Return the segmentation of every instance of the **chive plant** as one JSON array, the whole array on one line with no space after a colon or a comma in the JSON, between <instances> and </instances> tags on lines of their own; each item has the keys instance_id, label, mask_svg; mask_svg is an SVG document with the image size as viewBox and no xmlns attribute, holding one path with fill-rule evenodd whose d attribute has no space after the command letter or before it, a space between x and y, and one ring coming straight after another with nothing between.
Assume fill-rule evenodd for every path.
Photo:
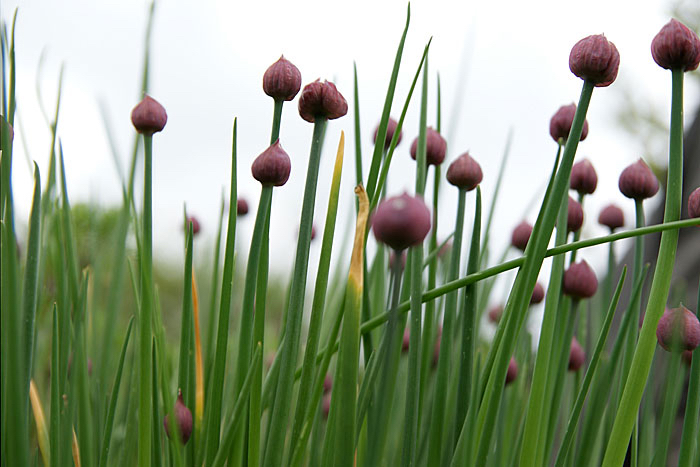
<instances>
[{"instance_id":1,"label":"chive plant","mask_svg":"<svg viewBox=\"0 0 700 467\"><path fill-rule=\"evenodd\" d=\"M605 36L588 36L572 47L569 69L584 81L578 104L563 105L549 121L557 151L535 223L517 225L510 239L519 256L492 262L490 230L505 164L494 183L469 153L459 149L445 174L440 169L449 144L442 136L440 80L435 104L428 98L430 45L406 53L420 60L396 120L390 118L410 23L410 8L398 45L370 160L362 159L358 67L354 66L355 195L352 227L340 236L336 219L345 193L341 183L346 136L327 123L348 113L347 101L332 82L315 80L298 95L299 116L313 125L295 261L289 284L280 338L270 340L267 294L278 283L269 273L273 189L288 182L291 163L281 144L283 103L293 101L301 89L301 72L283 56L263 74L263 91L274 100L270 140L259 141L264 150L252 165L252 174L262 187L244 273L234 267L236 223L249 209L238 190L237 147L237 122L234 118L228 210L222 205L212 252L194 243L197 221L186 216L182 286L182 311L173 319L160 311L170 290L152 253L153 135L166 127L166 110L148 95L148 43L142 82L143 98L130 115L137 132L128 175L121 176L123 200L112 238L116 249L84 253L79 207L70 204L66 180L72 155L63 153L58 125L61 79L54 118L48 125L53 137L43 191L40 165L34 165L34 193L14 193L11 178L16 100L14 25L8 38L2 38L4 84L0 128L0 230L2 301L1 467L44 465L236 466L319 465L621 465L629 452L631 464L667 465L676 447L681 467L699 465L698 420L700 409L700 324L695 311L668 295L679 229L700 227L700 188L691 193L687 219L681 219L683 75L700 64L700 38L674 19L652 40L652 58L672 75L670 139L664 222L646 226L642 201L657 192L660 183L641 160L620 174L619 191L636 202L636 228L625 230L622 210L610 204L597 218L610 234L585 239L586 203L598 186L596 171L586 159L575 162L578 144L589 135L586 113L594 90L614 83L621 57ZM420 120L410 152L417 164L414 192L396 195L387 182L408 111L416 106ZM322 176L331 179L321 250L313 284L307 284L317 185ZM457 210L448 238L438 241L437 224L449 225L438 205L443 177L456 188ZM643 236L660 232L662 238L648 299L643 296L648 270L641 257ZM608 263L599 293L597 272L578 256L579 249L608 245ZM618 274L613 244L634 238L634 263ZM525 324L534 305L545 302L537 349ZM325 136L338 143L333 173L323 173L320 161ZM25 239L14 209L15 195L32 197ZM494 294L493 279L510 269L518 272L505 297ZM200 307L197 266L205 255L213 255L203 289L209 292ZM134 201L134 176L140 154L144 159L143 206ZM479 331L489 303L505 303L488 316L497 327L492 339ZM688 387L680 439L671 436L685 383ZM495 189L486 221L482 226L482 186ZM553 258L547 291L537 279L545 259ZM632 283L629 305L618 306L624 281ZM305 297L313 292L304 344ZM435 129L428 126L428 108L437 108ZM433 191L430 210L423 197L431 179ZM165 330L180 321L179 340ZM263 356L265 348L276 351L270 367ZM200 335L200 309L205 310L206 330ZM412 95L422 73L419 104ZM654 356L657 341L670 355ZM240 296L232 293L234 280L242 284ZM636 329L642 307L646 310L641 330ZM474 216L472 229L464 229L467 216ZM619 328L612 326L615 314L621 315ZM640 400L662 400L658 407ZM450 241L450 254L440 257Z\"/></svg>"}]
</instances>

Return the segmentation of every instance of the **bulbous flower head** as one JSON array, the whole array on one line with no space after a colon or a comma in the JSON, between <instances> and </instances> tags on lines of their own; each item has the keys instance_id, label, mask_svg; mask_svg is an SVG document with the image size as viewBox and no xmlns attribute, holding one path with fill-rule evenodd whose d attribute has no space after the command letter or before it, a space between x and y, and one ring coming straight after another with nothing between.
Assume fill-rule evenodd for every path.
<instances>
[{"instance_id":1,"label":"bulbous flower head","mask_svg":"<svg viewBox=\"0 0 700 467\"><path fill-rule=\"evenodd\" d=\"M281 186L285 184L289 177L291 169L291 164L289 156L282 148L278 139L274 144L269 147L254 160L251 169L253 177L263 185Z\"/></svg>"},{"instance_id":2,"label":"bulbous flower head","mask_svg":"<svg viewBox=\"0 0 700 467\"><path fill-rule=\"evenodd\" d=\"M154 99L147 95L145 95L142 101L135 106L131 113L131 121L137 132L147 135L162 131L167 122L167 114L163 106Z\"/></svg>"},{"instance_id":3,"label":"bulbous flower head","mask_svg":"<svg viewBox=\"0 0 700 467\"><path fill-rule=\"evenodd\" d=\"M447 145L446 140L435 130L431 127L428 127L426 131L426 161L428 165L439 165L444 161L446 153ZM413 160L416 160L418 143L418 136L412 143L410 150L410 154Z\"/></svg>"},{"instance_id":4,"label":"bulbous flower head","mask_svg":"<svg viewBox=\"0 0 700 467\"><path fill-rule=\"evenodd\" d=\"M305 86L301 94L299 101L299 112L301 117L305 120L312 123L319 117L330 120L339 118L347 114L348 108L347 103L345 99L333 83L326 81L322 82L319 79Z\"/></svg>"},{"instance_id":5,"label":"bulbous flower head","mask_svg":"<svg viewBox=\"0 0 700 467\"><path fill-rule=\"evenodd\" d=\"M569 66L572 73L580 78L590 82L597 87L606 87L613 83L617 76L620 60L619 53L614 44L608 40L602 35L591 35L581 40L574 45L571 51L569 59Z\"/></svg>"},{"instance_id":6,"label":"bulbous flower head","mask_svg":"<svg viewBox=\"0 0 700 467\"><path fill-rule=\"evenodd\" d=\"M289 101L295 98L301 87L301 74L297 67L287 60L282 55L279 60L272 64L265 72L263 78L263 89L265 93L276 100Z\"/></svg>"},{"instance_id":7,"label":"bulbous flower head","mask_svg":"<svg viewBox=\"0 0 700 467\"><path fill-rule=\"evenodd\" d=\"M594 193L597 186L597 182L598 180L596 172L593 166L589 160L584 159L573 165L571 173L570 184L570 188L578 192L583 195Z\"/></svg>"},{"instance_id":8,"label":"bulbous flower head","mask_svg":"<svg viewBox=\"0 0 700 467\"><path fill-rule=\"evenodd\" d=\"M621 174L618 183L619 189L623 195L629 198L637 200L641 200L652 197L658 192L659 186L658 180L647 164L641 158L638 161L625 168Z\"/></svg>"},{"instance_id":9,"label":"bulbous flower head","mask_svg":"<svg viewBox=\"0 0 700 467\"><path fill-rule=\"evenodd\" d=\"M372 219L372 227L377 240L399 251L421 243L431 228L431 219L430 212L424 202L418 197L414 197L406 194L386 199L379 204Z\"/></svg>"},{"instance_id":10,"label":"bulbous flower head","mask_svg":"<svg viewBox=\"0 0 700 467\"><path fill-rule=\"evenodd\" d=\"M692 31L682 23L675 19L671 19L652 40L651 47L652 56L655 62L664 69L681 69L684 71L691 71L697 69L700 62L700 39L697 34Z\"/></svg>"},{"instance_id":11,"label":"bulbous flower head","mask_svg":"<svg viewBox=\"0 0 700 467\"><path fill-rule=\"evenodd\" d=\"M180 439L183 445L187 443L191 436L193 424L193 418L190 410L185 406L181 390L179 390L177 399L174 406L173 411L180 435ZM168 437L171 438L169 423L169 415L164 416L164 426Z\"/></svg>"},{"instance_id":12,"label":"bulbous flower head","mask_svg":"<svg viewBox=\"0 0 700 467\"><path fill-rule=\"evenodd\" d=\"M410 329L406 328L403 335L402 342L402 353L407 353L409 349L410 343Z\"/></svg>"},{"instance_id":13,"label":"bulbous flower head","mask_svg":"<svg viewBox=\"0 0 700 467\"><path fill-rule=\"evenodd\" d=\"M518 375L518 368L516 360L512 357L511 357L506 374L505 385L508 385L515 381Z\"/></svg>"},{"instance_id":14,"label":"bulbous flower head","mask_svg":"<svg viewBox=\"0 0 700 467\"><path fill-rule=\"evenodd\" d=\"M662 348L668 351L674 351L693 350L700 345L700 322L695 314L682 305L680 307L665 311L658 324L656 333L658 341Z\"/></svg>"},{"instance_id":15,"label":"bulbous flower head","mask_svg":"<svg viewBox=\"0 0 700 467\"><path fill-rule=\"evenodd\" d=\"M700 186L691 193L688 199L688 213L690 218L696 218L700 217Z\"/></svg>"},{"instance_id":16,"label":"bulbous flower head","mask_svg":"<svg viewBox=\"0 0 700 467\"><path fill-rule=\"evenodd\" d=\"M195 236L199 233L201 228L200 224L198 220L195 216L188 216L186 220L186 229L188 229L190 224L192 225L193 235L196 235Z\"/></svg>"},{"instance_id":17,"label":"bulbous flower head","mask_svg":"<svg viewBox=\"0 0 700 467\"><path fill-rule=\"evenodd\" d=\"M575 337L573 337L571 342L569 360L568 367L569 371L577 372L584 364L585 362L585 353L583 349Z\"/></svg>"},{"instance_id":18,"label":"bulbous flower head","mask_svg":"<svg viewBox=\"0 0 700 467\"><path fill-rule=\"evenodd\" d=\"M467 191L470 191L477 187L483 178L482 170L478 162L471 157L469 152L465 152L451 163L447 171L446 177L449 183Z\"/></svg>"},{"instance_id":19,"label":"bulbous flower head","mask_svg":"<svg viewBox=\"0 0 700 467\"><path fill-rule=\"evenodd\" d=\"M392 139L395 133L398 126L398 122L390 117L388 120L385 140L384 147L385 150L389 148L391 144ZM376 143L379 127L378 125L374 130L372 142ZM397 137L397 145L401 142L403 134L402 130Z\"/></svg>"},{"instance_id":20,"label":"bulbous flower head","mask_svg":"<svg viewBox=\"0 0 700 467\"><path fill-rule=\"evenodd\" d=\"M572 126L576 110L576 105L572 103L560 107L550 120L550 136L553 138L555 142L559 142L560 139L567 140ZM586 118L583 125L580 140L581 141L585 140L588 134L589 129L587 120Z\"/></svg>"},{"instance_id":21,"label":"bulbous flower head","mask_svg":"<svg viewBox=\"0 0 700 467\"><path fill-rule=\"evenodd\" d=\"M542 302L544 300L545 296L545 292L544 288L540 282L537 282L534 287L532 295L531 294L530 304L538 304Z\"/></svg>"},{"instance_id":22,"label":"bulbous flower head","mask_svg":"<svg viewBox=\"0 0 700 467\"><path fill-rule=\"evenodd\" d=\"M579 202L575 200L570 196L568 199L567 226L567 230L570 232L575 232L579 230L582 226L584 218L584 214L582 206Z\"/></svg>"},{"instance_id":23,"label":"bulbous flower head","mask_svg":"<svg viewBox=\"0 0 700 467\"><path fill-rule=\"evenodd\" d=\"M599 214L598 223L609 228L612 231L623 226L624 226L624 213L621 208L613 204L610 204L603 209Z\"/></svg>"},{"instance_id":24,"label":"bulbous flower head","mask_svg":"<svg viewBox=\"0 0 700 467\"><path fill-rule=\"evenodd\" d=\"M525 221L523 221L516 226L512 233L511 240L511 245L520 250L524 252L533 229L532 225Z\"/></svg>"},{"instance_id":25,"label":"bulbous flower head","mask_svg":"<svg viewBox=\"0 0 700 467\"><path fill-rule=\"evenodd\" d=\"M249 211L249 207L247 201L243 198L238 198L237 201L237 215L239 216L243 216L247 215Z\"/></svg>"},{"instance_id":26,"label":"bulbous flower head","mask_svg":"<svg viewBox=\"0 0 700 467\"><path fill-rule=\"evenodd\" d=\"M488 317L489 321L495 324L498 324L500 320L503 313L503 307L500 305L494 305L489 309L488 313Z\"/></svg>"},{"instance_id":27,"label":"bulbous flower head","mask_svg":"<svg viewBox=\"0 0 700 467\"><path fill-rule=\"evenodd\" d=\"M585 260L580 262L572 264L564 273L563 284L563 293L576 299L580 299L589 298L593 296L597 290L598 282L595 273Z\"/></svg>"}]
</instances>

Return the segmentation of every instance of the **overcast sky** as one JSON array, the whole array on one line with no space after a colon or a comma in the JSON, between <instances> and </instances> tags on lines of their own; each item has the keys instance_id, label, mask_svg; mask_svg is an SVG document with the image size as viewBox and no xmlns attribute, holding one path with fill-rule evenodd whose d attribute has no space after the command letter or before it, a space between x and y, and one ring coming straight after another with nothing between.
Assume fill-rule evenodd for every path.
<instances>
[{"instance_id":1,"label":"overcast sky","mask_svg":"<svg viewBox=\"0 0 700 467\"><path fill-rule=\"evenodd\" d=\"M641 144L620 131L615 118L626 93L658 107L662 122L668 119L671 74L655 65L650 54L650 40L669 19L669 2L658 0L590 0L585 2L508 0L497 2L417 1L411 4L411 20L392 115L398 117L425 43L433 36L430 54L430 88L429 125L435 125L436 72L441 73L444 134L451 127L447 163L466 150L482 165L484 201L488 208L508 130L513 128L513 146L494 225L495 256L509 240L511 230L523 217L533 223L535 214L524 209L546 180L557 148L548 133L549 119L558 107L578 100L582 82L568 70L568 55L573 44L587 35L603 33L616 44L622 58L618 80L609 88L595 89L588 116L591 133L579 147L577 158L589 157L599 173L599 189L586 203L584 238L604 234L595 221L602 205L618 201L632 221L633 204L617 192L617 177L623 168L643 155ZM282 53L300 69L304 85L319 77L334 80L352 108L352 61L358 66L365 171L371 151L371 134L379 118L396 49L405 21L405 1L291 1L235 2L220 0L193 2L174 0L157 4L152 41L151 95L163 104L169 116L165 130L154 138L154 236L156 256L180 263L182 203L202 222L204 246L214 234L222 192L228 192L232 121L239 117L239 193L255 210L260 189L248 169L254 158L268 146L273 101L262 92L262 74ZM20 2L16 33L18 116L28 145L15 136L14 191L19 213L25 218L31 201L32 181L27 158L36 160L44 176L48 166L49 132L41 117L36 89L38 83L45 107L53 113L59 67L65 63L64 90L58 131L64 145L69 191L73 201L91 201L106 206L120 203L119 181L110 153L98 106L101 100L107 109L123 165L127 166L133 133L128 114L139 99L141 61L148 3L143 1L31 1ZM284 272L292 263L312 126L298 116L296 99L285 105L280 140L292 159L292 175L286 186L275 190L271 225L273 267ZM341 129L346 132L346 156L339 222L344 229L349 224L355 178L353 112L328 126L317 199L316 225L323 225L334 155ZM415 97L405 124L404 139L394 156L389 194L413 190L414 164L407 151L418 131L419 100ZM457 192L446 184L441 194L441 237L452 231ZM247 248L254 219L252 214L240 222L239 246ZM601 268L605 263L604 249L589 249L581 255ZM3 21L9 21L18 1L3 0L0 9ZM698 99L697 88L686 87L686 108L695 110ZM37 71L42 50L46 56L40 76Z\"/></svg>"}]
</instances>

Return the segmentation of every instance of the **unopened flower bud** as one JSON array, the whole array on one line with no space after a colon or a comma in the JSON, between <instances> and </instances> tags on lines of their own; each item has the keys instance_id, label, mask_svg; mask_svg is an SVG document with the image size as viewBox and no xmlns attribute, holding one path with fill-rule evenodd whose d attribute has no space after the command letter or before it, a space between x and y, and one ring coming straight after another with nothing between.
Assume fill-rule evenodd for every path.
<instances>
[{"instance_id":1,"label":"unopened flower bud","mask_svg":"<svg viewBox=\"0 0 700 467\"><path fill-rule=\"evenodd\" d=\"M586 194L593 194L597 186L597 181L598 181L596 172L593 166L589 160L584 159L573 165L571 173L570 184L570 188L578 192L583 195Z\"/></svg>"},{"instance_id":2,"label":"unopened flower bud","mask_svg":"<svg viewBox=\"0 0 700 467\"><path fill-rule=\"evenodd\" d=\"M405 194L381 201L374 214L372 224L376 239L380 242L386 244L395 250L401 250L421 243L431 228L431 221L430 212L422 199Z\"/></svg>"},{"instance_id":3,"label":"unopened flower bud","mask_svg":"<svg viewBox=\"0 0 700 467\"><path fill-rule=\"evenodd\" d=\"M693 350L700 345L700 322L695 314L682 305L680 307L665 311L658 324L656 333L658 341L662 348L668 351L672 351Z\"/></svg>"},{"instance_id":4,"label":"unopened flower bud","mask_svg":"<svg viewBox=\"0 0 700 467\"><path fill-rule=\"evenodd\" d=\"M188 229L190 224L192 225L193 235L197 235L200 231L200 224L197 218L193 216L188 216L186 220L186 228Z\"/></svg>"},{"instance_id":5,"label":"unopened flower bud","mask_svg":"<svg viewBox=\"0 0 700 467\"><path fill-rule=\"evenodd\" d=\"M289 156L282 148L278 139L274 144L269 147L255 159L251 168L253 177L263 185L282 186L287 182L291 169L291 164Z\"/></svg>"},{"instance_id":6,"label":"unopened flower bud","mask_svg":"<svg viewBox=\"0 0 700 467\"><path fill-rule=\"evenodd\" d=\"M410 329L406 328L403 335L402 342L402 353L407 353L409 349L410 343Z\"/></svg>"},{"instance_id":7,"label":"unopened flower bud","mask_svg":"<svg viewBox=\"0 0 700 467\"><path fill-rule=\"evenodd\" d=\"M429 165L439 165L444 161L446 153L447 145L446 140L435 130L431 127L426 128L426 163ZM413 160L416 160L418 143L418 136L412 143L410 150L410 154Z\"/></svg>"},{"instance_id":8,"label":"unopened flower bud","mask_svg":"<svg viewBox=\"0 0 700 467\"><path fill-rule=\"evenodd\" d=\"M386 136L385 138L384 149L388 149L390 146L398 125L397 121L392 118L389 118L387 124ZM376 144L379 127L378 125L374 132L372 141ZM401 131L397 138L397 146L401 141L403 132Z\"/></svg>"},{"instance_id":9,"label":"unopened flower bud","mask_svg":"<svg viewBox=\"0 0 700 467\"><path fill-rule=\"evenodd\" d=\"M638 161L625 168L619 178L618 186L622 194L629 198L637 200L643 200L651 197L655 195L659 188L658 180L647 164L641 158Z\"/></svg>"},{"instance_id":10,"label":"unopened flower bud","mask_svg":"<svg viewBox=\"0 0 700 467\"><path fill-rule=\"evenodd\" d=\"M584 216L582 205L571 197L569 197L568 200L567 225L567 230L570 232L575 232L579 230L583 224Z\"/></svg>"},{"instance_id":11,"label":"unopened flower bud","mask_svg":"<svg viewBox=\"0 0 700 467\"><path fill-rule=\"evenodd\" d=\"M183 445L187 443L191 436L193 425L193 418L190 410L185 406L181 390L178 390L178 395L173 411L180 435L180 439ZM169 415L164 416L164 424L167 436L171 438L169 423Z\"/></svg>"},{"instance_id":12,"label":"unopened flower bud","mask_svg":"<svg viewBox=\"0 0 700 467\"><path fill-rule=\"evenodd\" d=\"M567 140L572 126L576 110L576 105L573 103L560 107L550 120L550 134L555 142L559 142L560 139ZM588 124L587 120L584 120L580 140L581 142L587 137L588 131Z\"/></svg>"},{"instance_id":13,"label":"unopened flower bud","mask_svg":"<svg viewBox=\"0 0 700 467\"><path fill-rule=\"evenodd\" d=\"M576 372L584 365L585 361L585 353L583 349L575 337L573 337L571 342L569 360L568 367L569 371Z\"/></svg>"},{"instance_id":14,"label":"unopened flower bud","mask_svg":"<svg viewBox=\"0 0 700 467\"><path fill-rule=\"evenodd\" d=\"M162 131L167 122L167 114L163 106L150 96L146 95L141 102L135 106L131 113L132 124L139 133L147 135Z\"/></svg>"},{"instance_id":15,"label":"unopened flower bud","mask_svg":"<svg viewBox=\"0 0 700 467\"><path fill-rule=\"evenodd\" d=\"M614 44L606 39L604 35L591 35L581 40L574 45L571 51L569 59L569 66L572 73L580 78L590 82L597 87L606 87L613 83L617 76L620 60L619 53Z\"/></svg>"},{"instance_id":16,"label":"unopened flower bud","mask_svg":"<svg viewBox=\"0 0 700 467\"><path fill-rule=\"evenodd\" d=\"M609 228L611 232L618 228L624 226L624 213L621 208L613 204L610 204L603 209L599 214L598 223Z\"/></svg>"},{"instance_id":17,"label":"unopened flower bud","mask_svg":"<svg viewBox=\"0 0 700 467\"><path fill-rule=\"evenodd\" d=\"M515 381L518 375L518 368L516 360L512 357L511 357L506 374L505 385L508 385Z\"/></svg>"},{"instance_id":18,"label":"unopened flower bud","mask_svg":"<svg viewBox=\"0 0 700 467\"><path fill-rule=\"evenodd\" d=\"M330 374L326 374L323 384L323 393L326 394L330 392L331 392L333 380Z\"/></svg>"},{"instance_id":19,"label":"unopened flower bud","mask_svg":"<svg viewBox=\"0 0 700 467\"><path fill-rule=\"evenodd\" d=\"M590 298L595 294L598 284L597 277L586 261L586 260L573 264L568 268L564 274L563 283L563 293L576 299Z\"/></svg>"},{"instance_id":20,"label":"unopened flower bud","mask_svg":"<svg viewBox=\"0 0 700 467\"><path fill-rule=\"evenodd\" d=\"M503 307L500 305L495 305L490 308L488 312L488 317L489 321L495 324L498 324L501 318L503 311Z\"/></svg>"},{"instance_id":21,"label":"unopened flower bud","mask_svg":"<svg viewBox=\"0 0 700 467\"><path fill-rule=\"evenodd\" d=\"M697 69L700 62L700 39L697 34L692 31L683 24L675 19L671 19L652 40L651 49L653 59L661 67L667 69L680 69L684 71L691 71Z\"/></svg>"},{"instance_id":22,"label":"unopened flower bud","mask_svg":"<svg viewBox=\"0 0 700 467\"><path fill-rule=\"evenodd\" d=\"M523 221L515 227L512 233L511 240L511 245L516 248L522 251L525 251L527 244L532 233L533 227L527 221Z\"/></svg>"},{"instance_id":23,"label":"unopened flower bud","mask_svg":"<svg viewBox=\"0 0 700 467\"><path fill-rule=\"evenodd\" d=\"M242 198L238 198L237 201L237 215L240 216L244 216L249 213L249 208L248 204L246 200Z\"/></svg>"},{"instance_id":24,"label":"unopened flower bud","mask_svg":"<svg viewBox=\"0 0 700 467\"><path fill-rule=\"evenodd\" d=\"M691 193L688 199L688 213L690 218L696 218L700 217L700 186Z\"/></svg>"},{"instance_id":25,"label":"unopened flower bud","mask_svg":"<svg viewBox=\"0 0 700 467\"><path fill-rule=\"evenodd\" d=\"M481 183L483 176L482 170L477 161L472 158L467 151L451 163L447 171L446 177L449 183L461 189L468 191L472 190Z\"/></svg>"},{"instance_id":26,"label":"unopened flower bud","mask_svg":"<svg viewBox=\"0 0 700 467\"><path fill-rule=\"evenodd\" d=\"M324 419L328 418L331 406L331 393L327 393L323 395L322 404L322 411Z\"/></svg>"},{"instance_id":27,"label":"unopened flower bud","mask_svg":"<svg viewBox=\"0 0 700 467\"><path fill-rule=\"evenodd\" d=\"M299 101L299 112L301 117L305 120L312 123L319 117L330 120L339 118L347 114L348 108L347 103L345 99L333 83L327 81L321 82L319 79L305 86L301 94Z\"/></svg>"},{"instance_id":28,"label":"unopened flower bud","mask_svg":"<svg viewBox=\"0 0 700 467\"><path fill-rule=\"evenodd\" d=\"M544 288L540 282L537 282L534 287L533 292L531 296L530 303L531 305L540 303L544 300L545 296L545 292Z\"/></svg>"},{"instance_id":29,"label":"unopened flower bud","mask_svg":"<svg viewBox=\"0 0 700 467\"><path fill-rule=\"evenodd\" d=\"M287 60L282 55L279 60L270 66L263 75L263 89L265 93L276 100L290 101L296 96L300 89L301 85L301 74L297 67Z\"/></svg>"}]
</instances>

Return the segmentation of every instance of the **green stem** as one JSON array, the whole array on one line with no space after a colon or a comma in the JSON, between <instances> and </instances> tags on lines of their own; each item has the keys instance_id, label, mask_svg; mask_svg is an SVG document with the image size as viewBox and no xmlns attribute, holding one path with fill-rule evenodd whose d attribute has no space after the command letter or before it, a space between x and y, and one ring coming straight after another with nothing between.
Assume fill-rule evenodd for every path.
<instances>
[{"instance_id":1,"label":"green stem","mask_svg":"<svg viewBox=\"0 0 700 467\"><path fill-rule=\"evenodd\" d=\"M279 138L282 111L284 100L280 99L275 99L274 103L273 120L271 134L270 145L274 144Z\"/></svg>"},{"instance_id":2,"label":"green stem","mask_svg":"<svg viewBox=\"0 0 700 467\"><path fill-rule=\"evenodd\" d=\"M697 450L698 415L700 404L700 359L697 352L691 362L686 408L683 425L678 467L690 467L694 454ZM700 286L699 288L696 315L700 315Z\"/></svg>"},{"instance_id":3,"label":"green stem","mask_svg":"<svg viewBox=\"0 0 700 467\"><path fill-rule=\"evenodd\" d=\"M681 371L681 353L677 351L671 353L666 373L663 393L665 394L664 403L661 416L661 422L658 427L658 434L656 444L656 451L651 465L654 467L662 467L667 466L668 448L674 420L678 411L678 403L680 396L680 390L678 378Z\"/></svg>"}]
</instances>

